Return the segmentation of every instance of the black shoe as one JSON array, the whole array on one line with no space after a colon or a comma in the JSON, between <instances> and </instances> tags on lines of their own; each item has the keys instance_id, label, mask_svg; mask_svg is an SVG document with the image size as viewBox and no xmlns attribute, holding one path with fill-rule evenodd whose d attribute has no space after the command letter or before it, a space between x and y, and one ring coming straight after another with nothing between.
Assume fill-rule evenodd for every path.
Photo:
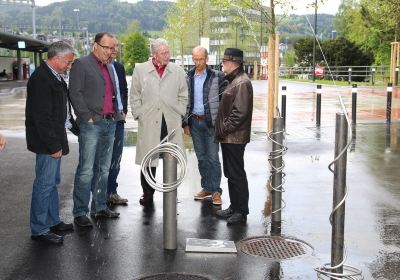
<instances>
[{"instance_id":1,"label":"black shoe","mask_svg":"<svg viewBox=\"0 0 400 280\"><path fill-rule=\"evenodd\" d=\"M152 194L144 193L140 199L139 202L142 206L149 206L153 205L153 196Z\"/></svg>"},{"instance_id":2,"label":"black shoe","mask_svg":"<svg viewBox=\"0 0 400 280\"><path fill-rule=\"evenodd\" d=\"M243 213L235 212L234 214L230 216L227 220L227 224L230 225L232 225L246 223L247 219L247 216L242 214Z\"/></svg>"},{"instance_id":3,"label":"black shoe","mask_svg":"<svg viewBox=\"0 0 400 280\"><path fill-rule=\"evenodd\" d=\"M104 217L109 218L118 218L120 214L120 213L115 212L111 210L108 208L105 209L98 212L94 215L94 218Z\"/></svg>"},{"instance_id":4,"label":"black shoe","mask_svg":"<svg viewBox=\"0 0 400 280\"><path fill-rule=\"evenodd\" d=\"M218 217L226 219L230 217L234 214L234 210L230 208L226 208L228 209L221 210L217 210L216 212L216 216L218 216Z\"/></svg>"},{"instance_id":5,"label":"black shoe","mask_svg":"<svg viewBox=\"0 0 400 280\"><path fill-rule=\"evenodd\" d=\"M75 217L74 220L75 224L81 227L93 227L93 226L89 219L86 215L82 215L84 216Z\"/></svg>"},{"instance_id":6,"label":"black shoe","mask_svg":"<svg viewBox=\"0 0 400 280\"><path fill-rule=\"evenodd\" d=\"M56 225L55 225L51 227L50 228L51 231L72 231L73 229L73 225L74 224L70 223L67 224L61 221L61 222Z\"/></svg>"},{"instance_id":7,"label":"black shoe","mask_svg":"<svg viewBox=\"0 0 400 280\"><path fill-rule=\"evenodd\" d=\"M31 238L33 240L41 241L54 244L62 244L63 242L63 237L53 233L49 231L49 232L46 233L41 235L32 235Z\"/></svg>"}]
</instances>

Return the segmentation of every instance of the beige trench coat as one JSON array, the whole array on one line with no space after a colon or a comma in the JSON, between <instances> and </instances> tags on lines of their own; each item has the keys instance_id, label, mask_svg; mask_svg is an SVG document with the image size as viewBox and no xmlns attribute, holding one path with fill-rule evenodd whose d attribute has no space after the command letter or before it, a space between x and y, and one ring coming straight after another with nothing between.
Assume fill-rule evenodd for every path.
<instances>
[{"instance_id":1,"label":"beige trench coat","mask_svg":"<svg viewBox=\"0 0 400 280\"><path fill-rule=\"evenodd\" d=\"M184 70L179 66L173 63L168 63L162 77L160 78L152 62L149 61L144 63L136 64L132 77L132 82L130 94L130 101L131 109L134 119L138 121L138 131L135 163L140 164L145 155L153 148L160 143L162 113L164 115L169 134L174 129L176 129L174 136L170 141L177 144L184 150L182 124L182 117L186 112L188 93ZM157 166L158 160L153 162L152 166Z\"/></svg>"}]
</instances>

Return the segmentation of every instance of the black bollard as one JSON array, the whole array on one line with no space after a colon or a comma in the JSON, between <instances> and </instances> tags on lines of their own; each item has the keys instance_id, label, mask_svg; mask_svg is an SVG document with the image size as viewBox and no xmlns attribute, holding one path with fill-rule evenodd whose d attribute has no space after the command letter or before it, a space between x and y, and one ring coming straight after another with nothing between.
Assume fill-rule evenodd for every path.
<instances>
[{"instance_id":1,"label":"black bollard","mask_svg":"<svg viewBox=\"0 0 400 280\"><path fill-rule=\"evenodd\" d=\"M389 124L391 123L391 116L392 92L392 83L388 83L387 90L387 102L386 119L386 123Z\"/></svg>"},{"instance_id":2,"label":"black bollard","mask_svg":"<svg viewBox=\"0 0 400 280\"><path fill-rule=\"evenodd\" d=\"M287 90L286 86L282 86L282 90L281 103L281 109L283 121L283 126L285 129L286 125L286 88Z\"/></svg>"},{"instance_id":3,"label":"black bollard","mask_svg":"<svg viewBox=\"0 0 400 280\"><path fill-rule=\"evenodd\" d=\"M317 95L316 112L316 123L317 127L319 127L321 123L321 97L322 87L321 85L317 85L317 91L316 89Z\"/></svg>"},{"instance_id":4,"label":"black bollard","mask_svg":"<svg viewBox=\"0 0 400 280\"><path fill-rule=\"evenodd\" d=\"M352 125L356 125L356 120L357 102L357 84L353 84L352 87Z\"/></svg>"},{"instance_id":5,"label":"black bollard","mask_svg":"<svg viewBox=\"0 0 400 280\"><path fill-rule=\"evenodd\" d=\"M347 150L343 154L342 151L346 148L348 133L348 126L345 115L342 113L337 113L336 116L335 145L335 153L334 174L333 197L333 212L331 215L332 232L331 257L331 266L334 267L342 263L344 255L344 237L345 215L345 202L338 206L345 196L346 190L346 182ZM343 273L343 265L333 270L334 273ZM337 157L342 153L342 154L338 159Z\"/></svg>"},{"instance_id":6,"label":"black bollard","mask_svg":"<svg viewBox=\"0 0 400 280\"><path fill-rule=\"evenodd\" d=\"M399 72L399 67L396 67L395 70L395 81L394 85L397 86L398 86Z\"/></svg>"}]
</instances>

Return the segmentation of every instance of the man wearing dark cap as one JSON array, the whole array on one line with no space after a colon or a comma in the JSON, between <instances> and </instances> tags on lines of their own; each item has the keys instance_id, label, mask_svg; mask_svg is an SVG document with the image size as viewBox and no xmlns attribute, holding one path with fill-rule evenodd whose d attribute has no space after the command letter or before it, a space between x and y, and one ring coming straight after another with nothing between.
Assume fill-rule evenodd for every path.
<instances>
[{"instance_id":1,"label":"man wearing dark cap","mask_svg":"<svg viewBox=\"0 0 400 280\"><path fill-rule=\"evenodd\" d=\"M226 76L224 78L226 86L222 93L222 97L219 108L215 125L215 140L221 143L221 147L223 159L223 168L225 177L228 179L228 186L231 205L226 209L217 211L216 215L227 220L228 225L245 223L249 212L248 207L249 194L247 177L244 168L244 153L246 144L250 141L250 137L253 103L253 90L252 85L248 77L243 70L243 51L236 48L227 48L224 53L223 64L223 70Z\"/></svg>"}]
</instances>

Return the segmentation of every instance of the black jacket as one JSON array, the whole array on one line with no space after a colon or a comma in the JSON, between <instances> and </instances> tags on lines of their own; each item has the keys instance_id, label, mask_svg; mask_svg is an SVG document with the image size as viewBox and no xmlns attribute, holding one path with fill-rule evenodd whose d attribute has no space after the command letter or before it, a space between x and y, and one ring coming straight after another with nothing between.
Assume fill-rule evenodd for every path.
<instances>
[{"instance_id":1,"label":"black jacket","mask_svg":"<svg viewBox=\"0 0 400 280\"><path fill-rule=\"evenodd\" d=\"M124 66L121 63L114 61L114 65L118 78L120 92L122 104L123 104L123 110L126 115L128 111L127 107L128 95L128 88L126 79L126 75Z\"/></svg>"},{"instance_id":2,"label":"black jacket","mask_svg":"<svg viewBox=\"0 0 400 280\"><path fill-rule=\"evenodd\" d=\"M220 101L221 97L220 92L220 87L222 82L224 78L224 73L220 71L214 70L207 66L206 70L207 75L203 87L203 100L205 116L207 125L211 128L214 127ZM188 100L187 111L182 123L182 128L188 125L191 126L192 119L191 117L194 105L194 81L195 69L194 67L187 73L187 79L189 98Z\"/></svg>"},{"instance_id":3,"label":"black jacket","mask_svg":"<svg viewBox=\"0 0 400 280\"><path fill-rule=\"evenodd\" d=\"M30 78L27 85L26 113L25 118L27 149L35 153L44 154L52 154L57 152L62 149L62 154L65 155L69 153L69 150L65 125L67 113L67 100L68 90L65 82L59 81L51 71L45 62L42 62L40 66L34 72Z\"/></svg>"}]
</instances>

